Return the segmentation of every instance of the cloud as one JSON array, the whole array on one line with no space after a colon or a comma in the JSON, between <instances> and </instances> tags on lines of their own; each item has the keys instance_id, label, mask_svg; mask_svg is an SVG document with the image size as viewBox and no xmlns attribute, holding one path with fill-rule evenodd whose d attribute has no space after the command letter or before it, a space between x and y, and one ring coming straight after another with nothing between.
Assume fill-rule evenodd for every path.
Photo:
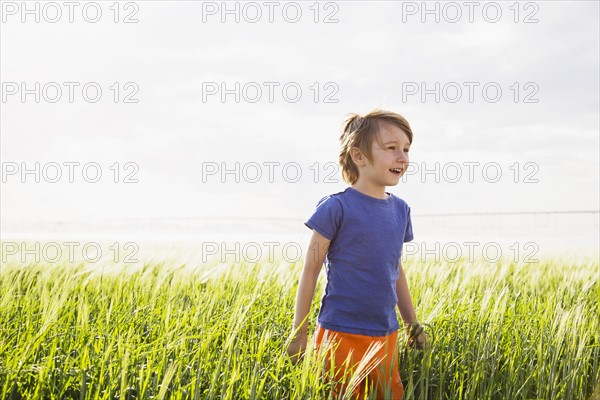
<instances>
[{"instance_id":1,"label":"cloud","mask_svg":"<svg viewBox=\"0 0 600 400\"><path fill-rule=\"evenodd\" d=\"M596 2L541 2L536 24L515 23L505 4L506 18L499 23L420 23L418 17L402 23L402 2L339 2L338 24L313 23L309 8L304 8L307 18L299 23L219 23L217 18L202 24L201 4L189 2L168 3L141 3L140 24L4 24L1 42L3 81L97 81L105 87L105 100L96 104L59 102L55 104L12 101L2 104L2 160L136 162L144 181L134 187L101 186L3 186L2 206L11 218L87 216L106 218L117 216L195 215L199 211L220 214L305 216L319 196L341 189L346 185L315 183L307 179L295 185L282 180L272 184L201 184L201 162L297 162L308 179L313 164L337 163L339 129L348 112L364 113L376 107L397 111L409 120L416 136L410 155L416 160L499 160L506 164L538 161L543 182L533 186L472 184L467 186L403 184L390 190L406 196L422 212L553 207L560 209L598 208L598 172L591 172L598 166L598 26ZM279 82L274 103L264 95L260 102L221 100L219 94L203 100L203 85L207 82L225 83L228 88L254 82ZM464 91L461 102L421 100L419 95L403 98L403 82L425 83L427 88L457 82ZM138 104L113 103L110 84L131 82L139 84ZM497 104L482 99L480 88L489 81L502 86L502 99ZM283 100L280 87L292 81L304 90L298 103ZM474 103L467 102L465 82L479 82ZM525 104L527 94L540 101ZM569 191L556 192L566 184ZM323 101L328 94L335 102ZM513 100L518 87L518 102Z\"/></svg>"}]
</instances>

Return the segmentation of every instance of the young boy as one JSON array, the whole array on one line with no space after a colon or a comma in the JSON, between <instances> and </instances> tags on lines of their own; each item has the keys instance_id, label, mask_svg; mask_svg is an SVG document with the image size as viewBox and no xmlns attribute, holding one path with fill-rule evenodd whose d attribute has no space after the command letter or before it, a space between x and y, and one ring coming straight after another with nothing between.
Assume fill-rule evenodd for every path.
<instances>
[{"instance_id":1,"label":"young boy","mask_svg":"<svg viewBox=\"0 0 600 400\"><path fill-rule=\"evenodd\" d=\"M422 347L427 341L426 335L418 323L401 262L402 243L413 240L410 208L403 199L385 191L386 187L398 184L409 163L408 153L413 135L408 122L399 114L377 110L363 116L353 114L346 120L340 139L339 162L344 180L351 185L343 191L322 198L318 203L315 212L305 223L313 232L297 291L292 340L287 350L294 363L307 347L307 318L321 268L325 262L327 283L321 303L315 335L317 351L327 342L335 345L333 354L336 380L347 380L362 359L369 372L367 378L352 388L345 384L340 388L334 388L334 394L341 395L348 391L362 399L366 391L367 381L376 383L378 398L402 399L404 389L398 372L397 343L399 324L395 309L396 305L417 347Z\"/></svg>"}]
</instances>

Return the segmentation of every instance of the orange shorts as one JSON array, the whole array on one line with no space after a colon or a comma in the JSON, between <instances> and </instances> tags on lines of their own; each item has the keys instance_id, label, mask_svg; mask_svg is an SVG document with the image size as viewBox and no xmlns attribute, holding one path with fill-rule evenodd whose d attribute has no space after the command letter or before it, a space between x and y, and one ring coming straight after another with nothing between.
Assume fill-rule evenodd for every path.
<instances>
[{"instance_id":1,"label":"orange shorts","mask_svg":"<svg viewBox=\"0 0 600 400\"><path fill-rule=\"evenodd\" d=\"M404 390L398 368L398 357L397 344L398 330L387 336L368 336L328 330L318 325L315 334L315 343L317 352L325 344L332 343L333 361L335 372L335 381L342 384L333 388L334 397L343 396L345 392L351 391L353 399L364 399L368 386L372 392L376 383L377 389L377 399L402 399ZM332 361L329 355L326 355L326 368L328 371ZM361 371L360 378L351 380L352 373ZM365 354L369 352L373 358L365 358ZM363 359L362 368L360 363Z\"/></svg>"}]
</instances>

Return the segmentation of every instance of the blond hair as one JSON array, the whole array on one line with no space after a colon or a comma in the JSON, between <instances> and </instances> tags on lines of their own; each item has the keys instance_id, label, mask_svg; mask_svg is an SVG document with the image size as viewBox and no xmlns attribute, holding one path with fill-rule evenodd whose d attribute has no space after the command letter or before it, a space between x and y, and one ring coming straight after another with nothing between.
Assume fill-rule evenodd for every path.
<instances>
[{"instance_id":1,"label":"blond hair","mask_svg":"<svg viewBox=\"0 0 600 400\"><path fill-rule=\"evenodd\" d=\"M358 180L359 172L350 154L351 147L358 147L371 163L372 157L371 149L374 138L383 147L379 133L381 123L387 123L396 126L406 133L411 144L413 139L413 134L408 122L402 115L392 112L381 110L374 110L363 116L353 113L349 114L344 123L344 127L340 139L339 164L342 170L342 177L348 184L353 185Z\"/></svg>"}]
</instances>

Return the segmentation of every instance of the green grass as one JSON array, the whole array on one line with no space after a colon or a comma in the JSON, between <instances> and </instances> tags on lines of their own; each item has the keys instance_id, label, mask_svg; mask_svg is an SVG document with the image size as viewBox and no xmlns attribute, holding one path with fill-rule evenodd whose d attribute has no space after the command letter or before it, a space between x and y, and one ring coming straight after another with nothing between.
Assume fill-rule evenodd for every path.
<instances>
[{"instance_id":1,"label":"green grass","mask_svg":"<svg viewBox=\"0 0 600 400\"><path fill-rule=\"evenodd\" d=\"M284 352L292 321L296 288L302 264L234 264L224 267L156 261L147 264L109 268L82 264L4 264L0 272L0 399L17 399L321 399L327 397L328 385L317 370L321 364L310 351L299 366L292 366ZM534 264L495 263L422 263L409 260L404 266L420 320L430 324L431 350L423 352L405 348L406 335L399 334L400 369L407 399L588 399L600 379L599 265L597 260L570 262L557 259ZM321 275L310 318L312 333L324 282Z\"/></svg>"}]
</instances>

